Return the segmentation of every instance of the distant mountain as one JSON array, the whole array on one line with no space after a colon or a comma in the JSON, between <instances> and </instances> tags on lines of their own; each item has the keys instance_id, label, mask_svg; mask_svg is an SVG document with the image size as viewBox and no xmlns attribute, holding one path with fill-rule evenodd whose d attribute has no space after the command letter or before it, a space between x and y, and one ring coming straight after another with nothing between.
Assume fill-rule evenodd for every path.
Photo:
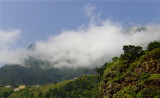
<instances>
[{"instance_id":1,"label":"distant mountain","mask_svg":"<svg viewBox=\"0 0 160 98\"><path fill-rule=\"evenodd\" d=\"M6 65L1 68L0 69L0 85L8 85L13 84L18 85L23 84L28 85L39 84L50 83L57 82L65 80L71 79L82 76L82 75L87 74L92 74L94 73L93 69L80 68L76 69L70 68L60 68L62 69L57 68L53 68L43 69L39 66L35 66L25 67L18 65Z\"/></svg>"},{"instance_id":2,"label":"distant mountain","mask_svg":"<svg viewBox=\"0 0 160 98\"><path fill-rule=\"evenodd\" d=\"M38 59L34 57L28 57L28 58L24 60L24 65L7 64L0 68L0 86L9 85L13 84L16 85L24 84L27 85L32 85L39 84L50 83L57 82L70 79L76 78L84 75L85 74L93 74L95 73L93 69L83 67L75 68L69 68L65 67L61 68L54 68L53 65L50 64L50 62ZM27 49L31 51L33 51L35 48L35 44L31 44Z\"/></svg>"}]
</instances>

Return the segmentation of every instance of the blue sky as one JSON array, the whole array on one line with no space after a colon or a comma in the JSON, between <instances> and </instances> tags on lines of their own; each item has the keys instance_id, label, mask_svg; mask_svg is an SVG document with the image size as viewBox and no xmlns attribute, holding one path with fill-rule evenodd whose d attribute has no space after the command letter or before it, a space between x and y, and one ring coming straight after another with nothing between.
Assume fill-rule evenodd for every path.
<instances>
[{"instance_id":1,"label":"blue sky","mask_svg":"<svg viewBox=\"0 0 160 98\"><path fill-rule=\"evenodd\" d=\"M39 40L45 40L51 35L56 35L60 33L64 29L70 30L75 29L79 26L83 24L87 24L89 20L82 9L83 9L85 5L90 4L96 6L97 10L96 11L102 12L101 15L101 19L104 19L109 18L113 21L122 23L126 26L134 25L138 24L143 25L152 23L159 24L160 22L160 11L159 13L160 6L160 2L159 2L155 0L141 1L135 0L137 1L125 0L116 1L106 0L99 0L101 1L96 0L92 1L93 0L88 0L84 1L80 0L70 0L66 1L62 0L46 0L48 1L42 0L38 1L32 0L26 1L28 0L1 0L0 3L0 8L1 12L0 17L1 17L0 24L0 29L2 30L15 29L20 29L22 33L21 34L21 38L19 41L18 45L24 47Z\"/></svg>"},{"instance_id":2,"label":"blue sky","mask_svg":"<svg viewBox=\"0 0 160 98\"><path fill-rule=\"evenodd\" d=\"M90 66L97 66L101 65L105 63L113 57L118 56L123 52L122 49L123 45L140 45L145 49L148 43L154 41L160 41L160 1L156 0L102 0L0 0L0 66L6 64L16 64L25 65L24 62L29 57L34 57L37 59L46 60L51 62L53 66L58 67L69 66L67 67ZM26 48L31 44L35 44L35 47L32 51ZM145 30L142 31L136 30L142 26L138 26L141 25L145 27Z\"/></svg>"}]
</instances>

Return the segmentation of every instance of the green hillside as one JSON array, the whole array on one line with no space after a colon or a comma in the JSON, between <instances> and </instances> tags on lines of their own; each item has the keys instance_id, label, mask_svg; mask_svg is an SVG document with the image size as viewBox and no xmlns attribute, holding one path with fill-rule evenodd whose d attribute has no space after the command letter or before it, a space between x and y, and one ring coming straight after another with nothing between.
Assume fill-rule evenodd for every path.
<instances>
[{"instance_id":1,"label":"green hillside","mask_svg":"<svg viewBox=\"0 0 160 98\"><path fill-rule=\"evenodd\" d=\"M25 67L18 65L12 65L4 66L1 68L0 69L0 86L11 85L19 85L23 84L28 85L34 85L39 84L41 85L45 83L50 83L59 82L65 80L67 80L79 77L84 75L85 74L94 74L94 70L93 69L85 68L76 68L78 69L70 68L50 68L44 69L42 68L38 65L34 65L35 63L34 64L30 64L30 67Z\"/></svg>"},{"instance_id":2,"label":"green hillside","mask_svg":"<svg viewBox=\"0 0 160 98\"><path fill-rule=\"evenodd\" d=\"M57 68L53 67L55 65L52 65L49 61L45 60L37 59L35 57L31 57L31 56L24 60L24 65L8 64L7 64L0 68L0 86L10 85L14 86L23 84L26 85L34 85L38 84L40 85L48 83L60 82L61 81L68 80L80 77L84 75L88 75L95 74L95 72L93 69L93 68L84 67L72 68L65 67L61 68ZM34 50L35 45L33 44L26 48L31 51Z\"/></svg>"},{"instance_id":3,"label":"green hillside","mask_svg":"<svg viewBox=\"0 0 160 98\"><path fill-rule=\"evenodd\" d=\"M56 83L48 85L42 85L38 87L36 86L27 86L26 88L16 92L14 92L12 88L1 88L0 93L0 97L15 98L99 98L99 81L100 81L97 76L89 75L91 76L84 76L77 79L72 80L68 80L61 82Z\"/></svg>"},{"instance_id":4,"label":"green hillside","mask_svg":"<svg viewBox=\"0 0 160 98\"><path fill-rule=\"evenodd\" d=\"M101 89L101 96L105 98L149 98L160 98L160 48L156 48L155 46L156 49L153 48L152 51L145 51L145 53L138 57L135 58L133 57L136 53L136 57L137 55L135 50L133 54L127 54L124 52L125 53L120 56L122 57L113 58L113 60L112 62L105 65L107 67L104 72L103 77ZM141 52L136 52L139 53ZM124 56L125 54L125 58Z\"/></svg>"},{"instance_id":5,"label":"green hillside","mask_svg":"<svg viewBox=\"0 0 160 98\"><path fill-rule=\"evenodd\" d=\"M151 42L148 46L148 50L143 50L142 47L138 46L128 45L123 46L124 53L119 56L121 57L116 57L112 58L112 61L105 64L101 67L100 68L96 68L97 74L95 75L85 75L79 78L74 79L70 80L66 80L61 82L55 83L57 82L47 85L40 85L40 88L35 85L27 86L26 88L19 91L13 91L13 88L0 88L0 98L160 98L160 43L158 42Z\"/></svg>"}]
</instances>

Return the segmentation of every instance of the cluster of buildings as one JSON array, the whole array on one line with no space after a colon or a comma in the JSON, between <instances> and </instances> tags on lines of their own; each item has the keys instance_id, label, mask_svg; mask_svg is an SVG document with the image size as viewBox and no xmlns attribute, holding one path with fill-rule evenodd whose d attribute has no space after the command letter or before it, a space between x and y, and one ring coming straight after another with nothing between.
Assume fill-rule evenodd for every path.
<instances>
[{"instance_id":1,"label":"cluster of buildings","mask_svg":"<svg viewBox=\"0 0 160 98\"><path fill-rule=\"evenodd\" d=\"M9 85L3 87L8 88L14 88L14 91L20 91L22 89L26 88L26 85L20 85L16 87L13 87ZM40 87L40 85L36 84L38 85L33 86L36 87Z\"/></svg>"},{"instance_id":2,"label":"cluster of buildings","mask_svg":"<svg viewBox=\"0 0 160 98\"><path fill-rule=\"evenodd\" d=\"M26 85L19 85L19 86L14 88L14 91L18 91L22 89L26 88ZM3 87L7 88L11 88L13 86L8 85Z\"/></svg>"}]
</instances>

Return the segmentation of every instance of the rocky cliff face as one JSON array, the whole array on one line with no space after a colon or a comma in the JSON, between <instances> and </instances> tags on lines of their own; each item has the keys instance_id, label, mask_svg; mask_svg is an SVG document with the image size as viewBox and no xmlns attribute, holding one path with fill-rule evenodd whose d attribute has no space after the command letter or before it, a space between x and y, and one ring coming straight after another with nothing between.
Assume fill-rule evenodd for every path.
<instances>
[{"instance_id":1,"label":"rocky cliff face","mask_svg":"<svg viewBox=\"0 0 160 98\"><path fill-rule=\"evenodd\" d=\"M124 63L123 61L117 60L111 63L108 66L104 73L102 86L101 91L101 93L102 97L109 98L115 97L118 98L160 98L160 49L156 49L152 51L147 53L139 58L140 59L135 60L133 63L129 64Z\"/></svg>"}]
</instances>

